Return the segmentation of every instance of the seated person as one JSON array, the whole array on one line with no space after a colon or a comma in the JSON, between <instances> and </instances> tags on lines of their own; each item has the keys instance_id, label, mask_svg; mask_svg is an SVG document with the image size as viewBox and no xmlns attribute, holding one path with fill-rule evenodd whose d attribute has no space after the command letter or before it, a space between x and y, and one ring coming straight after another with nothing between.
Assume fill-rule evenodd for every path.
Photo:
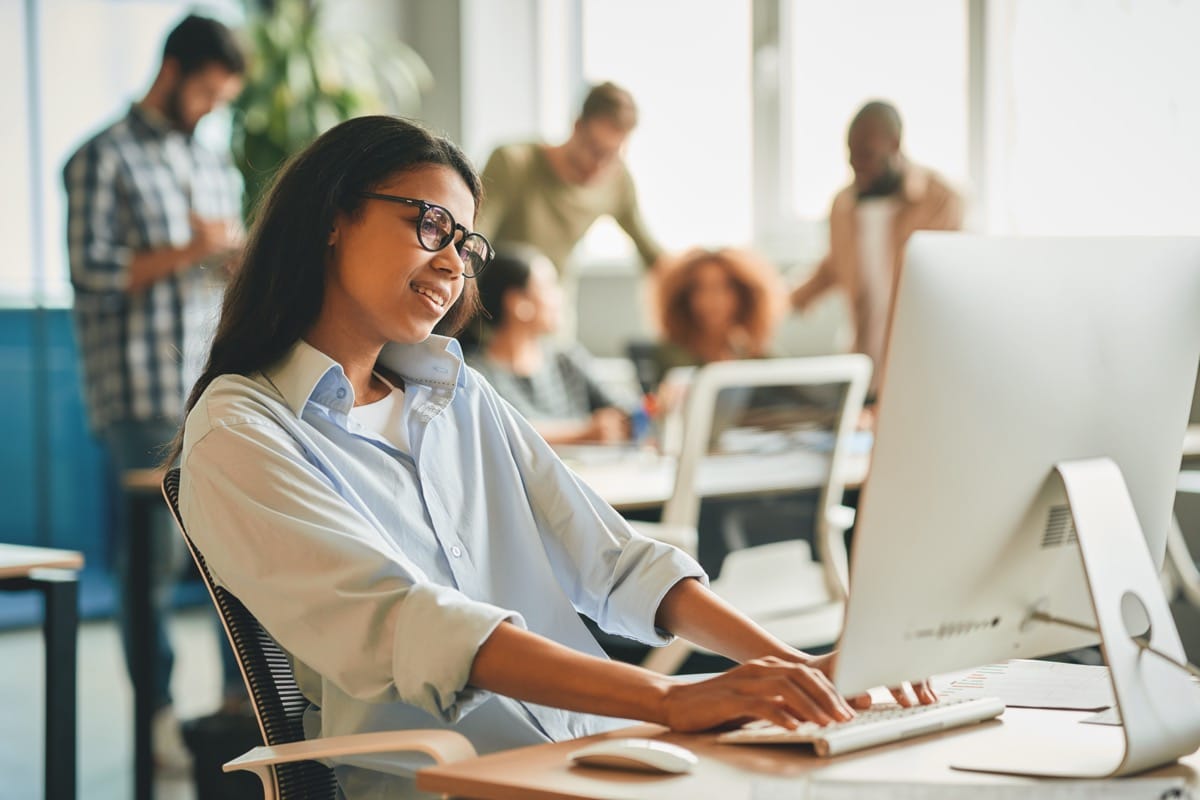
<instances>
[{"instance_id":1,"label":"seated person","mask_svg":"<svg viewBox=\"0 0 1200 800\"><path fill-rule=\"evenodd\" d=\"M696 366L718 361L764 357L782 310L783 285L775 268L750 251L730 248L716 250L694 249L665 264L657 291L657 317L664 340L655 351L660 378L671 367Z\"/></svg>"},{"instance_id":2,"label":"seated person","mask_svg":"<svg viewBox=\"0 0 1200 800\"><path fill-rule=\"evenodd\" d=\"M401 119L366 115L333 127L280 170L253 223L242 265L229 287L208 361L187 403L188 413L173 454L181 457L180 511L216 582L238 597L289 655L309 707L305 722L310 737L441 726L463 733L481 753L585 735L644 720L691 732L758 718L791 727L799 720L848 720L854 711L827 678L835 657L810 655L790 648L710 593L698 564L674 548L639 535L560 461L540 436L472 369L462 365L457 341L431 333L441 320L452 330L473 312L475 281L491 257L490 244L471 230L480 197L479 179L457 146ZM678 634L741 663L725 673L693 683L607 660L576 612L614 632L658 645ZM334 764L341 792L348 799L402 795L411 785L412 760L395 754L340 758ZM897 692L904 703L934 700L926 685Z\"/></svg>"},{"instance_id":3,"label":"seated person","mask_svg":"<svg viewBox=\"0 0 1200 800\"><path fill-rule=\"evenodd\" d=\"M589 374L589 354L580 346L563 346L550 343L549 336L557 331L561 317L562 295L553 263L533 246L516 244L499 246L494 260L477 282L485 333L477 350L467 352L467 362L483 374L498 392L551 444L604 443L624 441L629 438L629 419L615 401Z\"/></svg>"}]
</instances>

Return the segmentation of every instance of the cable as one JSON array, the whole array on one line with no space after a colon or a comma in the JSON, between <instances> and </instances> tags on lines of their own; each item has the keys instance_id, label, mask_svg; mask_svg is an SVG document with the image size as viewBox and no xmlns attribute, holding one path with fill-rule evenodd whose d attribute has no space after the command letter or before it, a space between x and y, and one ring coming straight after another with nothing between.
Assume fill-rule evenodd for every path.
<instances>
[{"instance_id":1,"label":"cable","mask_svg":"<svg viewBox=\"0 0 1200 800\"><path fill-rule=\"evenodd\" d=\"M1153 654L1166 661L1176 667L1189 673L1196 679L1200 679L1200 667L1185 661L1180 661L1158 649L1152 646L1145 635L1135 636L1130 635L1132 642L1142 650ZM1095 626L1054 616L1043 611L1036 611L1031 614L1031 619L1067 627L1086 632L1099 633L1099 631Z\"/></svg>"}]
</instances>

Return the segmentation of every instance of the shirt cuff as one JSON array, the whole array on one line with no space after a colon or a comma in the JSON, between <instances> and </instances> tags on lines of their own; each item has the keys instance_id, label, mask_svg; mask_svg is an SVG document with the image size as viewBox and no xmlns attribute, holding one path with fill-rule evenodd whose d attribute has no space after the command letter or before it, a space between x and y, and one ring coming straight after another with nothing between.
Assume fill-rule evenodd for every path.
<instances>
[{"instance_id":1,"label":"shirt cuff","mask_svg":"<svg viewBox=\"0 0 1200 800\"><path fill-rule=\"evenodd\" d=\"M624 546L617 570L618 578L602 613L603 618L596 621L602 629L653 646L667 645L674 639L674 635L655 626L655 617L666 594L681 580L695 578L708 586L708 576L696 561L678 548L635 533L635 537Z\"/></svg>"},{"instance_id":2,"label":"shirt cuff","mask_svg":"<svg viewBox=\"0 0 1200 800\"><path fill-rule=\"evenodd\" d=\"M489 604L472 600L452 588L430 584L413 585L403 603L394 638L393 667L394 680L400 699L424 710L445 723L452 724L489 697L491 693L467 685L476 653L498 625L506 621L527 629L526 621L518 613Z\"/></svg>"},{"instance_id":3,"label":"shirt cuff","mask_svg":"<svg viewBox=\"0 0 1200 800\"><path fill-rule=\"evenodd\" d=\"M134 249L124 246L106 245L90 247L82 270L73 276L77 284L92 292L124 292L128 290L131 263L134 255Z\"/></svg>"}]
</instances>

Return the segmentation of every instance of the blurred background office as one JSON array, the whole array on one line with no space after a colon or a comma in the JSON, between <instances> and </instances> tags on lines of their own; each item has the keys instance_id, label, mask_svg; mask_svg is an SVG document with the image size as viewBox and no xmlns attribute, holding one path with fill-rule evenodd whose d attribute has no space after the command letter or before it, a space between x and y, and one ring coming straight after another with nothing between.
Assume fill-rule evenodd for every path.
<instances>
[{"instance_id":1,"label":"blurred background office","mask_svg":"<svg viewBox=\"0 0 1200 800\"><path fill-rule=\"evenodd\" d=\"M803 283L828 251L830 203L853 178L847 155L847 125L865 102L886 98L903 116L903 152L912 162L932 169L962 196L966 229L992 234L1200 235L1200 94L1194 85L1200 72L1200 0L844 0L344 0L320 2L301 0L0 0L0 99L9 113L0 133L4 190L0 197L0 435L0 542L77 549L87 557L81 587L84 644L97 641L103 655L81 666L80 761L88 797L129 797L128 737L104 734L115 721L128 725L128 688L112 628L113 503L104 478L109 466L87 428L77 347L71 325L62 165L89 133L114 120L146 91L159 65L164 35L189 12L209 15L243 31L251 62L241 99L203 121L195 136L238 154L251 198L278 160L344 116L385 110L414 117L459 142L480 170L496 148L514 142L568 142L588 87L610 80L636 98L637 120L619 154L634 181L644 225L668 255L694 248L742 247L760 255L789 287ZM631 342L658 341L644 256L614 220L602 218L588 230L569 257L577 286L570 315L578 344L600 360L625 358ZM0 597L0 704L36 720L41 649L33 630L41 612L34 596ZM828 292L802 311L784 314L765 353L776 357L845 352L853 339L846 296ZM176 680L183 715L206 713L220 698L214 634L207 622L182 617ZM39 785L39 753L10 747L4 736L36 741L34 722L18 730L6 723L0 732L0 798L35 796ZM208 603L197 583L185 581L177 597L184 608ZM1200 510L1179 500L1184 531L1200 528Z\"/></svg>"}]
</instances>

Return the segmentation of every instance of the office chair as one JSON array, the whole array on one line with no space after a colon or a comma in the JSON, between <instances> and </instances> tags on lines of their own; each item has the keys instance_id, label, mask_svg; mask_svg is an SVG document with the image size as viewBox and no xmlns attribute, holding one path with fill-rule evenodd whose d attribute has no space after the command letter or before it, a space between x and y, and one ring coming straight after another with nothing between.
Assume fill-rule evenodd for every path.
<instances>
[{"instance_id":1,"label":"office chair","mask_svg":"<svg viewBox=\"0 0 1200 800\"><path fill-rule=\"evenodd\" d=\"M861 355L839 355L826 357L719 362L699 368L695 372L685 400L683 434L674 491L665 505L661 523L633 523L643 534L675 543L697 540L696 527L703 497L733 492L743 495L785 490L793 472L783 476L771 472L769 459L757 464L753 456L709 456L715 429L718 437L725 413L720 407L723 392L802 394L837 387L838 399L827 413L832 431L821 432L830 440L828 457L788 442L786 437L766 435L770 446L798 451L801 457L795 474L796 486L820 485L814 537L820 561L814 560L810 545L802 539L792 539L730 551L722 564L720 576L712 581L712 590L784 641L800 649L833 643L839 635L848 588L848 563L844 534L853 525L854 511L842 505L850 440L860 415L871 370L870 359ZM650 651L642 666L664 673L675 673L694 649L690 643L678 638L668 646ZM734 469L721 469L717 462L727 458Z\"/></svg>"},{"instance_id":2,"label":"office chair","mask_svg":"<svg viewBox=\"0 0 1200 800\"><path fill-rule=\"evenodd\" d=\"M264 800L334 800L338 795L335 773L317 759L391 752L419 752L441 764L473 757L477 754L469 741L459 733L445 730L416 730L380 732L305 740L302 719L309 702L299 691L289 657L234 594L214 583L204 558L188 536L178 509L179 468L168 470L162 482L162 492L217 609L244 678L265 745L253 749L224 765L224 771L246 770L258 775L264 789Z\"/></svg>"}]
</instances>

